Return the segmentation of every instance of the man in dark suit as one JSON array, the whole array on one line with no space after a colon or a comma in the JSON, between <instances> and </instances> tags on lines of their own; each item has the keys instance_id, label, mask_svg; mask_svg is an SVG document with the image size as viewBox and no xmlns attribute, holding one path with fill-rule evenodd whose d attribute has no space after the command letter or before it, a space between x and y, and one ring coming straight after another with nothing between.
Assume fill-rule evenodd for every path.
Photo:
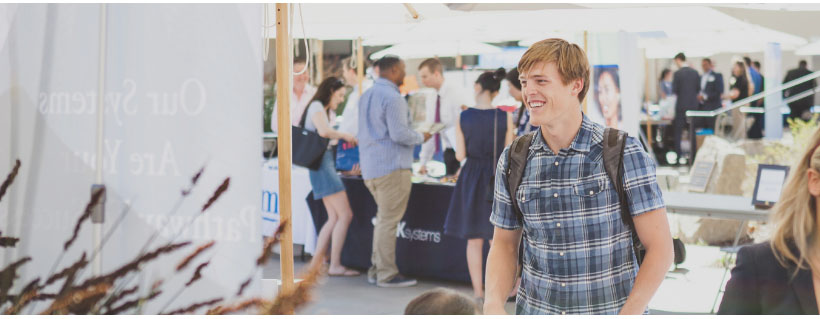
<instances>
[{"instance_id":1,"label":"man in dark suit","mask_svg":"<svg viewBox=\"0 0 820 319\"><path fill-rule=\"evenodd\" d=\"M700 110L709 111L717 109L721 107L721 96L724 91L724 84L722 74L714 71L712 61L708 58L703 58L701 65L704 73L701 77L700 82L700 93L697 98L700 103ZM712 118L704 118L700 122L698 127L714 129L715 117Z\"/></svg>"},{"instance_id":2,"label":"man in dark suit","mask_svg":"<svg viewBox=\"0 0 820 319\"><path fill-rule=\"evenodd\" d=\"M806 112L810 111L810 107L814 104L814 93L808 96L795 101L789 104L791 111L790 118L801 118L806 119L810 118L811 114ZM812 73L813 72L807 69L807 63L805 60L801 60L797 68L788 71L782 83L786 83ZM804 82L788 89L784 91L783 97L785 98L796 95L808 90L813 90L816 86L816 79L812 79L811 81Z\"/></svg>"},{"instance_id":3,"label":"man in dark suit","mask_svg":"<svg viewBox=\"0 0 820 319\"><path fill-rule=\"evenodd\" d=\"M685 114L687 110L697 110L700 104L697 97L700 90L700 78L698 72L689 66L683 53L679 53L675 56L674 61L678 68L673 77L673 91L677 97L675 108L674 128L675 150L679 158L683 157L683 153L681 149L681 143L682 133L687 124L687 119ZM693 151L696 145L691 145Z\"/></svg>"}]
</instances>

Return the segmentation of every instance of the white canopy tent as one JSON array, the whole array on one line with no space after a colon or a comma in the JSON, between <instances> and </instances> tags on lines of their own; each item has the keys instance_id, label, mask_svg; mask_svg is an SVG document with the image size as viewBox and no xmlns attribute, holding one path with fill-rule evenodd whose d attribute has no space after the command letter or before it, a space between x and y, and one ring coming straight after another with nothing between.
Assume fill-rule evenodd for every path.
<instances>
[{"instance_id":1,"label":"white canopy tent","mask_svg":"<svg viewBox=\"0 0 820 319\"><path fill-rule=\"evenodd\" d=\"M480 42L468 40L458 40L456 41L438 41L416 42L407 42L394 45L389 48L371 54L370 58L375 60L387 55L395 55L406 59L431 57L432 56L445 57L464 55L475 55L493 53L499 53L503 50L496 46Z\"/></svg>"},{"instance_id":2,"label":"white canopy tent","mask_svg":"<svg viewBox=\"0 0 820 319\"><path fill-rule=\"evenodd\" d=\"M560 37L582 45L584 31L595 33L631 32L640 34L639 47L646 49L648 58L662 58L684 51L693 56L707 56L723 52L735 52L742 53L760 51L770 42L780 43L783 50L793 50L807 44L803 38L745 22L712 8L704 6L662 6L640 7L636 6L572 9L472 11L452 10L443 4L412 4L409 8L399 4L301 4L301 15L297 7L293 16L293 37L302 37L302 21L306 38L325 40L362 38L365 46L402 44L396 51L426 56L440 55L435 50L407 49L411 44L448 43L456 41L489 42L520 41L521 45L527 46L539 40L550 37ZM267 20L270 28L276 23L270 13ZM352 18L359 17L364 13L368 14L366 19ZM706 23L692 23L693 20L710 22ZM419 17L413 18L413 12L417 12Z\"/></svg>"},{"instance_id":3,"label":"white canopy tent","mask_svg":"<svg viewBox=\"0 0 820 319\"><path fill-rule=\"evenodd\" d=\"M806 56L816 55L820 55L820 40L813 42L799 48L795 51L796 56L797 55Z\"/></svg>"},{"instance_id":4,"label":"white canopy tent","mask_svg":"<svg viewBox=\"0 0 820 319\"><path fill-rule=\"evenodd\" d=\"M360 38L364 39L385 34L400 34L415 25L438 18L448 17L460 13L451 10L444 4L429 3L421 4L412 4L409 8L403 4L355 3L346 4L336 3L307 3L294 5L292 20L292 33L294 38L302 38L303 25L305 34L309 39L328 40L350 40ZM268 38L275 38L275 9L273 4L267 4L267 13L265 18ZM413 16L413 11L418 14L418 18Z\"/></svg>"}]
</instances>

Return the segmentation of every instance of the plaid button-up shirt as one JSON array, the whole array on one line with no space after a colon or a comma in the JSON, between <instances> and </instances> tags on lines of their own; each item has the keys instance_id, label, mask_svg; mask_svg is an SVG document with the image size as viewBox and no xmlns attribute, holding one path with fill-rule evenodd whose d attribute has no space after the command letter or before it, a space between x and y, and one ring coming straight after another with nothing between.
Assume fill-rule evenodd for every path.
<instances>
[{"instance_id":1,"label":"plaid button-up shirt","mask_svg":"<svg viewBox=\"0 0 820 319\"><path fill-rule=\"evenodd\" d=\"M521 209L523 220L513 210L507 182L508 155L509 147L501 155L497 168L493 209L490 220L496 227L513 230L523 227L523 272L516 303L516 314L617 314L625 303L638 272L638 265L632 249L632 233L622 221L618 195L604 168L602 153L604 127L591 121L584 115L581 127L569 148L560 150L557 155L551 151L538 130L529 149L525 171L515 199ZM629 137L626 144L624 158L624 172L625 191L631 214L635 216L664 207L661 191L656 181L655 164L636 139Z\"/></svg>"}]
</instances>

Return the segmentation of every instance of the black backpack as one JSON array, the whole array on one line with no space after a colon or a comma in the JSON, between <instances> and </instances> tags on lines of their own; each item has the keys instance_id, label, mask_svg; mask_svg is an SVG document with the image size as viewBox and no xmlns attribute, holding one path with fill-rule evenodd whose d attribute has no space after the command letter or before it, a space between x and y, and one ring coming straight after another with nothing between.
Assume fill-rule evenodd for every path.
<instances>
[{"instance_id":1,"label":"black backpack","mask_svg":"<svg viewBox=\"0 0 820 319\"><path fill-rule=\"evenodd\" d=\"M632 233L633 249L639 265L643 262L646 252L637 235L632 217L630 213L624 189L623 173L623 158L626 141L627 133L613 128L606 128L604 132L603 147L603 158L605 171L615 187L620 203L622 220L629 228ZM514 212L523 223L523 216L518 205L516 194L526 168L528 151L536 132L531 132L515 139L511 145L508 154L508 163L507 176L510 196Z\"/></svg>"}]
</instances>

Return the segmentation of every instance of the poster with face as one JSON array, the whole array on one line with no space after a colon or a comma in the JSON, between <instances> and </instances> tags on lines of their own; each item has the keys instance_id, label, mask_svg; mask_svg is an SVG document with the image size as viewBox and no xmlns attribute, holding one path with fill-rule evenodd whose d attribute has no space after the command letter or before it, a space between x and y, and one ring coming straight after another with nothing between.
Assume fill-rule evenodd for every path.
<instances>
[{"instance_id":1,"label":"poster with face","mask_svg":"<svg viewBox=\"0 0 820 319\"><path fill-rule=\"evenodd\" d=\"M588 114L593 121L600 123L608 127L617 128L621 128L622 124L623 114L621 103L621 95L619 71L618 65L595 65L593 68L593 77L592 98L589 103Z\"/></svg>"}]
</instances>

